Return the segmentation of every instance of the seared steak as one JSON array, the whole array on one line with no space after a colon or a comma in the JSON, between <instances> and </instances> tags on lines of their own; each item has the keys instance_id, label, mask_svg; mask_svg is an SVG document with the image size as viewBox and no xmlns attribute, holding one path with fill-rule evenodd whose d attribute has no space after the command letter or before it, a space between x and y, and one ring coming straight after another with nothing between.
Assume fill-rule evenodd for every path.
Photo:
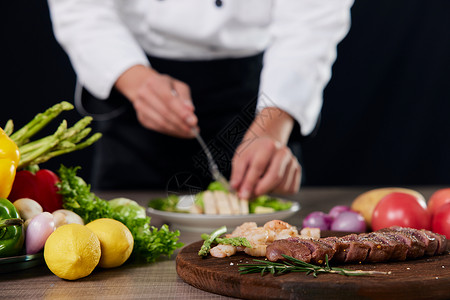
<instances>
[{"instance_id":1,"label":"seared steak","mask_svg":"<svg viewBox=\"0 0 450 300\"><path fill-rule=\"evenodd\" d=\"M386 261L390 260L394 249L386 240L379 236L375 233L364 234L356 235L357 239L365 244L370 247L368 254L365 261L370 262L375 262Z\"/></svg>"},{"instance_id":2,"label":"seared steak","mask_svg":"<svg viewBox=\"0 0 450 300\"><path fill-rule=\"evenodd\" d=\"M344 250L346 253L344 262L361 262L365 260L369 252L370 248L370 247L363 242L357 239L356 238L356 234L352 234L340 238L340 242L344 243L348 243L349 245L348 249Z\"/></svg>"},{"instance_id":3,"label":"seared steak","mask_svg":"<svg viewBox=\"0 0 450 300\"><path fill-rule=\"evenodd\" d=\"M443 253L450 249L450 241L449 243L445 236L426 230L421 230L428 234L428 236L433 237L434 237L437 243L437 247L436 251L434 255L442 254Z\"/></svg>"},{"instance_id":4,"label":"seared steak","mask_svg":"<svg viewBox=\"0 0 450 300\"><path fill-rule=\"evenodd\" d=\"M328 255L328 259L338 262L381 262L393 260L404 260L408 258L412 259L424 256L439 255L448 251L448 242L445 236L426 230L419 230L394 226L370 233L352 234L341 237L330 237L318 239L312 239L290 238L281 240L277 240L267 247L266 253L266 257L271 261L283 260L282 254L288 255L306 262L322 264L325 260L325 256Z\"/></svg>"},{"instance_id":5,"label":"seared steak","mask_svg":"<svg viewBox=\"0 0 450 300\"><path fill-rule=\"evenodd\" d=\"M390 232L376 232L377 236L381 239L384 239L393 249L390 259L391 260L397 261L401 261L406 260L408 249L407 245L402 241L404 240L394 233Z\"/></svg>"},{"instance_id":6,"label":"seared steak","mask_svg":"<svg viewBox=\"0 0 450 300\"><path fill-rule=\"evenodd\" d=\"M292 237L291 238L276 240L266 248L266 257L271 261L284 260L282 254L290 256L305 262L311 262L311 250L304 244L299 242L300 238Z\"/></svg>"},{"instance_id":7,"label":"seared steak","mask_svg":"<svg viewBox=\"0 0 450 300\"><path fill-rule=\"evenodd\" d=\"M320 240L308 239L300 239L299 237L298 241L303 244L310 250L311 254L311 262L314 263L319 264L323 264L325 261L325 255L328 255L328 259L331 260L335 252L335 250L329 245Z\"/></svg>"},{"instance_id":8,"label":"seared steak","mask_svg":"<svg viewBox=\"0 0 450 300\"><path fill-rule=\"evenodd\" d=\"M411 231L404 229L406 230L402 230L401 227L394 226L394 227L385 228L378 231L383 232L391 232L395 234L401 239L403 239L404 243L407 245L408 249L407 254L407 258L416 258L424 256L426 247L425 243L421 240L416 237L416 235L412 234Z\"/></svg>"}]
</instances>

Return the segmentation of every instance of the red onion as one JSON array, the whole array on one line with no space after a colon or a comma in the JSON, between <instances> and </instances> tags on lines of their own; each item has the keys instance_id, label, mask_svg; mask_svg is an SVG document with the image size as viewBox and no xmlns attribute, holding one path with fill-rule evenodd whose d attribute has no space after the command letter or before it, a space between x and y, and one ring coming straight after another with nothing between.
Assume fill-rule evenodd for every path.
<instances>
[{"instance_id":1,"label":"red onion","mask_svg":"<svg viewBox=\"0 0 450 300\"><path fill-rule=\"evenodd\" d=\"M328 215L332 217L334 219L341 213L345 211L349 211L352 209L348 206L344 205L336 205L338 206L334 206L329 212Z\"/></svg>"},{"instance_id":2,"label":"red onion","mask_svg":"<svg viewBox=\"0 0 450 300\"><path fill-rule=\"evenodd\" d=\"M344 211L339 214L334 220L331 224L331 230L335 231L354 232L366 232L366 224L364 218L358 212L352 211Z\"/></svg>"},{"instance_id":3,"label":"red onion","mask_svg":"<svg viewBox=\"0 0 450 300\"><path fill-rule=\"evenodd\" d=\"M26 254L34 254L38 252L44 248L45 243L47 239L50 235L55 229L55 224L54 219L52 214L48 212L42 212L31 219L26 230L26 241L25 239L26 247Z\"/></svg>"},{"instance_id":4,"label":"red onion","mask_svg":"<svg viewBox=\"0 0 450 300\"><path fill-rule=\"evenodd\" d=\"M318 228L321 230L328 230L330 229L330 225L332 221L332 218L328 215L323 212L317 211L310 213L303 221L303 227Z\"/></svg>"}]
</instances>

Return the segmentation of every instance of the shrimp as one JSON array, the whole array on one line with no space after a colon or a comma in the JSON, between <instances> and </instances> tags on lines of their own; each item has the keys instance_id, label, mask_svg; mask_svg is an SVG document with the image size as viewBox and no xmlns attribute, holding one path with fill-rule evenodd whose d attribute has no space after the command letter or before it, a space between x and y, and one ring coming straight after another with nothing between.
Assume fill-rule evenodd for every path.
<instances>
[{"instance_id":1,"label":"shrimp","mask_svg":"<svg viewBox=\"0 0 450 300\"><path fill-rule=\"evenodd\" d=\"M274 240L285 239L291 237L295 237L299 236L298 230L294 227L293 228L285 229L284 229L280 231L275 234Z\"/></svg>"},{"instance_id":2,"label":"shrimp","mask_svg":"<svg viewBox=\"0 0 450 300\"><path fill-rule=\"evenodd\" d=\"M266 249L268 245L266 244L258 244L260 245L256 245L251 248L245 248L244 251L247 254L251 256L266 256Z\"/></svg>"},{"instance_id":3,"label":"shrimp","mask_svg":"<svg viewBox=\"0 0 450 300\"><path fill-rule=\"evenodd\" d=\"M269 237L269 231L261 227L257 227L248 230L241 235L241 236L246 238L250 243L252 247L239 247L239 250L243 251L247 254L253 256L265 256L267 244L267 241Z\"/></svg>"},{"instance_id":4,"label":"shrimp","mask_svg":"<svg viewBox=\"0 0 450 300\"><path fill-rule=\"evenodd\" d=\"M235 230L230 234L226 235L226 237L242 237L248 231L257 228L257 224L254 222L244 222L243 224L235 228Z\"/></svg>"},{"instance_id":5,"label":"shrimp","mask_svg":"<svg viewBox=\"0 0 450 300\"><path fill-rule=\"evenodd\" d=\"M231 245L222 244L218 244L218 245L210 249L210 252L211 256L219 258L222 258L233 255L236 253L236 247L235 247Z\"/></svg>"},{"instance_id":6,"label":"shrimp","mask_svg":"<svg viewBox=\"0 0 450 300\"><path fill-rule=\"evenodd\" d=\"M268 230L274 231L276 232L285 229L287 229L293 227L289 224L283 221L279 220L273 220L265 223L263 227Z\"/></svg>"},{"instance_id":7,"label":"shrimp","mask_svg":"<svg viewBox=\"0 0 450 300\"><path fill-rule=\"evenodd\" d=\"M295 236L298 236L298 231L296 227L289 224L283 221L279 220L273 220L266 223L265 222L264 228L269 231L269 237L267 241L267 242L271 243L275 240L282 239Z\"/></svg>"},{"instance_id":8,"label":"shrimp","mask_svg":"<svg viewBox=\"0 0 450 300\"><path fill-rule=\"evenodd\" d=\"M320 229L316 228L312 228L306 227L302 229L300 234L301 234L302 237L311 238L317 239L320 238Z\"/></svg>"},{"instance_id":9,"label":"shrimp","mask_svg":"<svg viewBox=\"0 0 450 300\"><path fill-rule=\"evenodd\" d=\"M262 227L259 227L249 230L242 235L244 237L254 246L262 244L266 244L267 241L269 237L269 232L265 229Z\"/></svg>"}]
</instances>

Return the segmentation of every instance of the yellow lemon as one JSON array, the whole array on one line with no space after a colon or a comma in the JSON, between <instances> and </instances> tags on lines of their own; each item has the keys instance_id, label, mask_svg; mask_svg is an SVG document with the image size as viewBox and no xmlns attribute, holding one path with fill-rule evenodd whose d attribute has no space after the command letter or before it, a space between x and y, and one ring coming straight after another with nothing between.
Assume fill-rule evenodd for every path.
<instances>
[{"instance_id":1,"label":"yellow lemon","mask_svg":"<svg viewBox=\"0 0 450 300\"><path fill-rule=\"evenodd\" d=\"M101 249L101 256L99 266L105 268L113 268L122 265L130 256L133 250L134 240L130 230L122 223L116 220L108 218L103 218L92 221L85 226L95 233L100 241Z\"/></svg>"},{"instance_id":2,"label":"yellow lemon","mask_svg":"<svg viewBox=\"0 0 450 300\"><path fill-rule=\"evenodd\" d=\"M82 225L73 223L61 226L56 229L48 238L44 247L44 258L48 267L54 274L63 279L74 280L87 276L93 271L98 264L101 256L101 251L100 242L96 235L89 229Z\"/></svg>"}]
</instances>

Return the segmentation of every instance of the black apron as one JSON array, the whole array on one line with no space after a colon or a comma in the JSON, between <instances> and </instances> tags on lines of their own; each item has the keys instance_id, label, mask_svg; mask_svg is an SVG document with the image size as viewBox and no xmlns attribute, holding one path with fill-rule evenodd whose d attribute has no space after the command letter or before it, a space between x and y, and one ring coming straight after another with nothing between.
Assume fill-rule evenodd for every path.
<instances>
[{"instance_id":1,"label":"black apron","mask_svg":"<svg viewBox=\"0 0 450 300\"><path fill-rule=\"evenodd\" d=\"M111 94L108 100L98 100L83 89L82 99L83 109L99 117L94 119L93 127L104 135L95 145L91 184L93 189L153 189L170 191L185 190L192 192L204 189L212 180L208 169L206 157L195 139L179 139L144 128L138 121L131 103L115 90ZM259 54L251 57L205 61L180 61L149 57L150 63L155 70L163 74L167 74L187 84L190 88L201 134L211 150L222 173L229 177L233 153L254 118L258 93L263 54ZM116 117L102 120L104 115Z\"/></svg>"}]
</instances>

